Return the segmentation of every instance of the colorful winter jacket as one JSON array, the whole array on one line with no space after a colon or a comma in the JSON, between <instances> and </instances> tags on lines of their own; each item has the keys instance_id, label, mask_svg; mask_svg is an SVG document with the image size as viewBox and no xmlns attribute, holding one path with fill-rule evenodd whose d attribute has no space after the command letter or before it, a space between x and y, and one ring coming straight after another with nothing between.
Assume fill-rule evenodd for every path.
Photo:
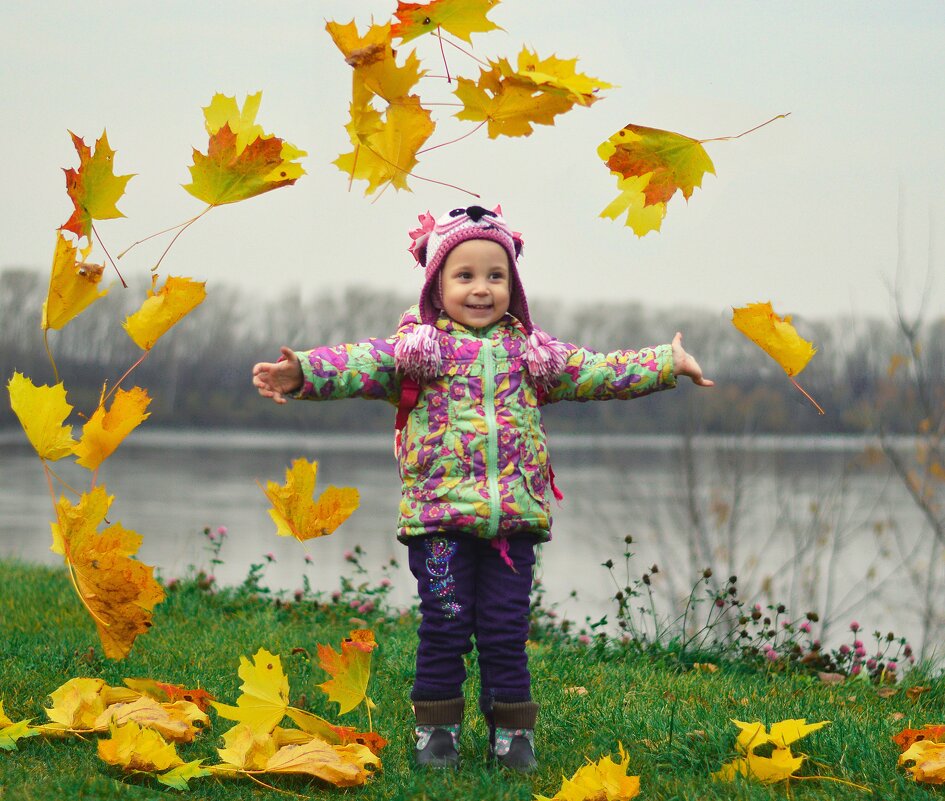
<instances>
[{"instance_id":1,"label":"colorful winter jacket","mask_svg":"<svg viewBox=\"0 0 945 801\"><path fill-rule=\"evenodd\" d=\"M399 540L451 530L490 539L528 531L545 540L551 537L549 462L540 406L568 399L578 401L634 398L675 386L671 345L602 354L569 344L567 364L555 383L541 392L536 391L525 365L526 332L510 314L488 328L471 330L442 314L437 322L444 371L422 389L402 433L398 465L403 485L398 524ZM404 314L400 327L392 337L298 352L305 380L296 398L323 400L355 397L399 402L402 377L395 368L394 351L398 339L420 322L415 306Z\"/></svg>"}]
</instances>

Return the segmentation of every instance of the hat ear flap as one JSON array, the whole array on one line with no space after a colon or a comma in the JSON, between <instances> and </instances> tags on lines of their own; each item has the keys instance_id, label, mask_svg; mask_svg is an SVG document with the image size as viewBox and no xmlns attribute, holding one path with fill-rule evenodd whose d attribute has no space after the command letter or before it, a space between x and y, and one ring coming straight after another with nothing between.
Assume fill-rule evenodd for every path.
<instances>
[{"instance_id":1,"label":"hat ear flap","mask_svg":"<svg viewBox=\"0 0 945 801\"><path fill-rule=\"evenodd\" d=\"M524 244L522 238L516 234L513 234L513 240L516 258L520 257L522 255Z\"/></svg>"},{"instance_id":2,"label":"hat ear flap","mask_svg":"<svg viewBox=\"0 0 945 801\"><path fill-rule=\"evenodd\" d=\"M425 241L413 250L413 254L418 262L422 267L426 267L427 257L427 241Z\"/></svg>"}]
</instances>

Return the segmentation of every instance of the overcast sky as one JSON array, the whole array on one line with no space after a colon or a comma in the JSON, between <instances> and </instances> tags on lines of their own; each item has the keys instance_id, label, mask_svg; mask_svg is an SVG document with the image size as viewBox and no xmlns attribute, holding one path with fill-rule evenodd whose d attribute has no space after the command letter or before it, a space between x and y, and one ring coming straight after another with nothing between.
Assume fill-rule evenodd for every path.
<instances>
[{"instance_id":1,"label":"overcast sky","mask_svg":"<svg viewBox=\"0 0 945 801\"><path fill-rule=\"evenodd\" d=\"M484 128L468 139L422 156L416 173L479 192L485 205L501 202L508 220L526 239L521 272L529 298L640 301L670 311L695 306L730 316L731 307L769 299L779 313L815 317L850 313L889 316L890 288L900 262L908 302L916 304L930 263L935 285L927 295L934 314L945 308L945 267L930 241L943 233L945 169L945 2L638 2L634 0L504 0L489 15L504 31L473 35L473 50L480 58L515 57L525 43L543 56L578 57L578 69L618 86L590 108L576 108L526 138L488 140ZM111 251L197 214L203 205L179 187L188 181L192 147L207 149L201 109L217 91L238 98L262 89L260 125L309 153L303 161L307 173L296 185L213 211L180 237L160 272L208 280L208 289L229 282L266 297L297 290L307 296L357 283L409 293L421 285L406 249L417 214L476 202L461 192L411 179L412 192L387 191L376 201L330 163L346 151L350 70L324 29L325 20L387 20L395 0L85 2L4 3L0 16L3 188L0 198L0 265L49 269L56 230L71 214L61 169L78 164L67 130L93 142L106 128L119 174L137 173L119 206L128 218L96 225ZM736 141L707 144L718 175L708 175L689 203L673 198L661 231L640 239L621 224L598 217L616 193L615 181L595 152L599 143L630 122L705 138L733 135L786 111L792 115ZM167 237L134 249L120 264L130 274L146 275ZM457 137L474 126L451 118L455 108L436 106L433 144ZM432 74L444 73L434 38L410 42ZM446 49L451 72L476 77L479 66L456 49ZM423 79L420 96L449 100L440 79Z\"/></svg>"}]
</instances>

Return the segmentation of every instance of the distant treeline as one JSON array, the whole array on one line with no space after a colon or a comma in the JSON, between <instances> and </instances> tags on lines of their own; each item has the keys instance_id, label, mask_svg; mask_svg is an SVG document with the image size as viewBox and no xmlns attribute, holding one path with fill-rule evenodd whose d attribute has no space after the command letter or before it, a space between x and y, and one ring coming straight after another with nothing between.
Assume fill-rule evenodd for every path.
<instances>
[{"instance_id":1,"label":"distant treeline","mask_svg":"<svg viewBox=\"0 0 945 801\"><path fill-rule=\"evenodd\" d=\"M701 390L684 381L681 391L662 393L630 403L562 403L549 408L544 416L549 430L573 432L666 433L689 431L712 433L851 433L876 431L880 423L889 431L914 432L919 416L908 364L898 369L905 347L895 321L863 318L794 319L797 330L819 350L798 381L828 412L821 417L771 359L730 325L730 312L651 308L633 302L574 305L531 301L532 319L559 338L601 350L641 347L670 341L676 329L684 332L685 345L717 383L715 390ZM339 294L309 294L291 291L274 299L262 299L232 286L211 286L205 302L163 337L127 384L144 386L153 398L148 426L294 429L306 432L391 430L394 410L384 402L292 403L282 408L259 397L251 384L251 367L257 361L275 359L282 344L298 349L391 334L401 313L416 300L412 290L399 296L366 288L351 288ZM142 354L122 329L121 322L142 303L145 286L116 287L62 330L49 332L49 345L72 404L84 415L94 409L104 382L115 382ZM54 383L40 325L48 277L36 270L8 269L0 272L0 373L5 383L16 369L38 383ZM924 345L923 360L936 386L945 386L945 316L928 321L920 338ZM17 425L7 402L0 404L0 429ZM879 421L878 406L898 412Z\"/></svg>"}]
</instances>

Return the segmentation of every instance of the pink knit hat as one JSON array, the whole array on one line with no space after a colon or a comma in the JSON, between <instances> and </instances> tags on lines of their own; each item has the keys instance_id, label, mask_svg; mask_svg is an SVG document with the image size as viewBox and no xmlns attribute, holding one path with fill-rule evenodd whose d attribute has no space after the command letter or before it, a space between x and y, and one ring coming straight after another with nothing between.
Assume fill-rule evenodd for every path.
<instances>
[{"instance_id":1,"label":"pink knit hat","mask_svg":"<svg viewBox=\"0 0 945 801\"><path fill-rule=\"evenodd\" d=\"M521 234L512 230L502 216L501 205L491 211L479 206L453 209L435 220L429 212L419 215L420 227L409 232L412 242L409 250L419 264L425 268L425 280L421 290L419 303L421 323L397 342L395 358L398 369L419 382L433 378L441 372L441 359L435 325L439 315L439 272L450 251L462 242L472 239L486 239L500 244L508 253L510 276L510 294L509 313L515 317L528 337L528 351L526 356L529 372L538 383L550 383L560 374L566 359L566 347L532 324L524 291L516 265L524 247Z\"/></svg>"}]
</instances>

